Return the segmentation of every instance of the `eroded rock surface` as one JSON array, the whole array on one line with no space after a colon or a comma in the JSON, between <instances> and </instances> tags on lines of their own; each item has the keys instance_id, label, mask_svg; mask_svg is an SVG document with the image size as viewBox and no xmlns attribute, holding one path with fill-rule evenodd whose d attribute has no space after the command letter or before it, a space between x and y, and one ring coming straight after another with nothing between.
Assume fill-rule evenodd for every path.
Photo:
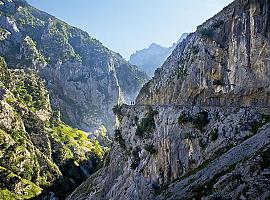
<instances>
[{"instance_id":1,"label":"eroded rock surface","mask_svg":"<svg viewBox=\"0 0 270 200\"><path fill-rule=\"evenodd\" d=\"M265 0L237 0L215 16L199 26L196 32L189 35L186 40L179 44L161 68L156 70L154 78L143 87L137 99L137 103L143 105L168 104L224 106L269 106L269 76L270 78L269 65L270 46L269 39L270 34L269 27L269 1Z\"/></svg>"},{"instance_id":2,"label":"eroded rock surface","mask_svg":"<svg viewBox=\"0 0 270 200\"><path fill-rule=\"evenodd\" d=\"M92 176L76 190L68 199L164 199L168 197L175 198L186 198L195 191L196 187L206 184L206 180L211 180L215 177L212 184L217 188L220 183L215 179L220 178L225 174L218 174L223 171L230 173L236 168L230 168L238 164L240 166L244 165L244 160L248 159L254 155L263 156L260 152L262 148L267 148L269 144L269 126L264 126L270 122L270 115L262 114L256 110L240 108L199 107L165 106L123 106L119 111L123 117L120 127L115 132L115 142L110 155L110 159L100 171ZM248 179L247 187L252 184L252 180L260 181L261 180L253 175L253 179ZM269 164L262 169L258 169L258 173L269 170ZM209 186L209 193L206 195L214 194ZM223 192L217 190L217 195ZM231 171L226 171L226 169L231 169ZM227 193L228 196L232 194ZM244 196L248 195L243 193Z\"/></svg>"},{"instance_id":3,"label":"eroded rock surface","mask_svg":"<svg viewBox=\"0 0 270 200\"><path fill-rule=\"evenodd\" d=\"M269 112L269 70L269 46L270 26L269 21L270 5L268 0L237 0L200 26L196 32L189 35L183 42L179 44L161 68L156 70L154 78L147 83L140 92L135 106L126 106L118 107L115 112L121 122L119 128L115 132L115 141L110 158L102 169L91 177L69 196L68 200L79 199L111 199L204 199L269 199L269 172L270 168L269 155L269 125L270 121Z\"/></svg>"},{"instance_id":4,"label":"eroded rock surface","mask_svg":"<svg viewBox=\"0 0 270 200\"><path fill-rule=\"evenodd\" d=\"M54 17L31 6L22 0L1 0L0 9L0 55L5 58L10 67L15 68L29 68L37 70L42 77L46 79L46 85L50 93L52 105L55 110L60 110L63 121L68 124L86 131L94 131L102 125L112 131L115 121L111 108L117 103L134 101L138 93L142 86L148 78L146 74L138 70L136 66L131 65L118 54L103 46L101 42L92 38L85 32L77 28L73 27Z\"/></svg>"}]
</instances>

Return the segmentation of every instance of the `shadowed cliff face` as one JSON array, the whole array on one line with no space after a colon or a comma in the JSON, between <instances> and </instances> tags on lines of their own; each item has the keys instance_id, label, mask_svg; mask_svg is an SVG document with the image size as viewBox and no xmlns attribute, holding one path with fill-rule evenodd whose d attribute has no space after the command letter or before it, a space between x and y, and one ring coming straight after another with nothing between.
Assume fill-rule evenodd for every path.
<instances>
[{"instance_id":1,"label":"shadowed cliff face","mask_svg":"<svg viewBox=\"0 0 270 200\"><path fill-rule=\"evenodd\" d=\"M10 67L15 68L29 68L38 70L39 74L46 80L46 85L50 93L53 108L61 111L62 119L69 124L87 131L93 130L103 125L110 129L114 126L114 117L111 110L113 106L119 102L128 102L134 100L144 82L148 79L147 75L128 63L118 54L105 47L97 40L92 38L85 32L69 25L48 14L33 8L24 1L20 0L1 0L0 9L0 30L1 36L0 49L0 53L6 60Z\"/></svg>"},{"instance_id":2,"label":"shadowed cliff face","mask_svg":"<svg viewBox=\"0 0 270 200\"><path fill-rule=\"evenodd\" d=\"M155 77L143 87L137 99L137 104L191 104L204 105L253 106L251 105L264 106L269 105L269 87L270 67L269 54L270 46L269 39L270 33L269 28L270 24L269 19L270 6L267 0L249 0L245 1L235 1L218 14L200 26L196 32L189 35L186 40L178 45L171 55L160 69L155 72Z\"/></svg>"}]
</instances>

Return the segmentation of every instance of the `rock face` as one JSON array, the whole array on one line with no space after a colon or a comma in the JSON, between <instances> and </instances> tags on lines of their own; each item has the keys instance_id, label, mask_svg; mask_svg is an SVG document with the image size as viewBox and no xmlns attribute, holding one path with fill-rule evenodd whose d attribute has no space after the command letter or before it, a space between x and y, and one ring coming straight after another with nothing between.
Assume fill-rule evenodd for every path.
<instances>
[{"instance_id":1,"label":"rock face","mask_svg":"<svg viewBox=\"0 0 270 200\"><path fill-rule=\"evenodd\" d=\"M41 78L37 74L34 70L27 70L23 69L9 70L6 65L4 60L0 57L0 199L6 200L13 199L29 199L34 197L48 199L53 196L63 198L90 176L93 172L97 170L102 162L107 149L103 147L94 139L88 139L87 133L70 127L59 120L59 112L52 111L48 93Z\"/></svg>"},{"instance_id":2,"label":"rock face","mask_svg":"<svg viewBox=\"0 0 270 200\"><path fill-rule=\"evenodd\" d=\"M178 104L205 105L248 106L269 106L269 64L269 55L270 44L268 39L270 34L269 27L269 2L265 0L248 0L246 1L236 0L222 11L199 27L197 31L189 35L185 41L179 44L161 68L155 72L155 77L143 87L137 99L137 103L145 105L152 104Z\"/></svg>"},{"instance_id":3,"label":"rock face","mask_svg":"<svg viewBox=\"0 0 270 200\"><path fill-rule=\"evenodd\" d=\"M50 93L53 109L61 111L62 119L68 124L86 131L91 131L96 129L102 125L110 129L114 126L115 120L111 109L116 103L134 100L144 82L148 79L147 75L128 63L118 54L109 50L98 41L92 38L86 33L61 21L50 15L32 7L22 0L0 0L0 53L6 60L10 67L15 68L29 68L38 70L39 74L46 80L46 85Z\"/></svg>"},{"instance_id":4,"label":"rock face","mask_svg":"<svg viewBox=\"0 0 270 200\"><path fill-rule=\"evenodd\" d=\"M89 200L108 199L112 200L169 199L270 199L270 181L269 177L270 165L269 155L270 139L269 77L269 46L270 26L269 21L270 5L268 0L236 0L222 11L199 27L197 31L189 35L186 40L179 44L161 68L156 70L154 78L146 84L140 92L135 106L124 106L113 109L121 124L115 132L115 141L110 156L103 168L92 176L69 196L67 200L74 200L85 199Z\"/></svg>"},{"instance_id":5,"label":"rock face","mask_svg":"<svg viewBox=\"0 0 270 200\"><path fill-rule=\"evenodd\" d=\"M77 189L73 193L68 199L72 200L87 199L163 199L182 199L197 198L214 199L219 196L225 195L229 199L238 199L241 195L247 199L261 196L270 197L269 190L269 181L268 175L270 168L269 157L270 131L270 116L249 108L215 108L183 106L122 106L118 114L122 119L122 123L115 133L115 142L110 155L111 159L107 161L103 169L92 176Z\"/></svg>"},{"instance_id":6,"label":"rock face","mask_svg":"<svg viewBox=\"0 0 270 200\"><path fill-rule=\"evenodd\" d=\"M154 73L157 68L162 66L162 65L171 54L175 47L179 44L186 38L188 34L184 33L178 41L179 42L175 43L170 47L163 47L157 44L153 43L147 48L142 50L136 51L136 53L132 54L129 61L131 64L136 65L142 69L144 71L151 77L153 77Z\"/></svg>"}]
</instances>

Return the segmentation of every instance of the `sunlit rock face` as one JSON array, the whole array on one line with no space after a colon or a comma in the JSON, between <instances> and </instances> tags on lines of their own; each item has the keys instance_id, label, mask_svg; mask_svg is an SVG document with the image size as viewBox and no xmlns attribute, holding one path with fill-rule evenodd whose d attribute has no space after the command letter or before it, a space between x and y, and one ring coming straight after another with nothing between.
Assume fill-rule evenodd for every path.
<instances>
[{"instance_id":1,"label":"sunlit rock face","mask_svg":"<svg viewBox=\"0 0 270 200\"><path fill-rule=\"evenodd\" d=\"M264 0L256 1L235 1L221 12L200 26L196 32L189 35L186 40L178 45L162 67L155 72L155 77L143 87L137 99L137 104L178 104L205 105L250 106L254 105L261 106L265 106L269 105L269 79L270 75L269 46L269 2Z\"/></svg>"},{"instance_id":2,"label":"sunlit rock face","mask_svg":"<svg viewBox=\"0 0 270 200\"><path fill-rule=\"evenodd\" d=\"M103 168L92 176L69 196L68 200L79 199L97 200L102 199L118 200L131 199L172 199L269 199L269 176L270 168L269 155L270 135L269 83L269 24L270 3L266 0L236 0L222 11L199 27L197 31L191 34L180 44L176 48L161 68L155 71L155 77L146 84L141 91L134 106L123 105L114 110L121 124L115 131L115 140L110 156Z\"/></svg>"},{"instance_id":3,"label":"sunlit rock face","mask_svg":"<svg viewBox=\"0 0 270 200\"><path fill-rule=\"evenodd\" d=\"M90 37L86 32L71 26L60 20L48 14L33 8L24 1L20 0L2 0L0 7L0 53L6 60L10 67L17 68L29 68L37 70L45 80L50 93L53 108L61 111L62 119L67 123L75 127L88 131L93 131L103 125L110 130L114 127L115 119L112 111L112 107L119 102L127 102L134 101L138 93L142 86L148 78L146 74L138 70L137 66L132 66L119 55L105 47L97 40Z\"/></svg>"},{"instance_id":4,"label":"sunlit rock face","mask_svg":"<svg viewBox=\"0 0 270 200\"><path fill-rule=\"evenodd\" d=\"M270 135L269 128L270 116L262 113L256 109L222 108L212 108L185 106L127 106L123 105L118 115L123 120L120 126L115 132L115 142L110 155L103 168L91 177L70 195L69 200L78 199L164 199L183 199L203 197L212 199L216 196L226 195L228 199L236 197L238 189L246 198L251 199L255 196L268 195L258 188L268 188L269 180L265 179L270 170L269 159L266 155L269 153ZM205 194L200 188L208 187ZM224 188L224 183L229 186Z\"/></svg>"}]
</instances>

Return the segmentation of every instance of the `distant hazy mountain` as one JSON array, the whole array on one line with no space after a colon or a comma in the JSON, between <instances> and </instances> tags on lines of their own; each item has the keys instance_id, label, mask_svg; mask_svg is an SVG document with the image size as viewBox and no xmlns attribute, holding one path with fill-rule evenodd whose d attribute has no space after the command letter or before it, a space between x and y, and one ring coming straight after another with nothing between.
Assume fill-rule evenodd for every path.
<instances>
[{"instance_id":1,"label":"distant hazy mountain","mask_svg":"<svg viewBox=\"0 0 270 200\"><path fill-rule=\"evenodd\" d=\"M140 68L146 72L149 76L153 76L156 69L161 66L170 55L176 46L181 42L187 37L188 33L184 33L181 37L177 43L175 43L170 47L163 47L157 44L153 43L147 48L145 49L136 51L136 53L132 54L129 61L131 64L139 66Z\"/></svg>"}]
</instances>

